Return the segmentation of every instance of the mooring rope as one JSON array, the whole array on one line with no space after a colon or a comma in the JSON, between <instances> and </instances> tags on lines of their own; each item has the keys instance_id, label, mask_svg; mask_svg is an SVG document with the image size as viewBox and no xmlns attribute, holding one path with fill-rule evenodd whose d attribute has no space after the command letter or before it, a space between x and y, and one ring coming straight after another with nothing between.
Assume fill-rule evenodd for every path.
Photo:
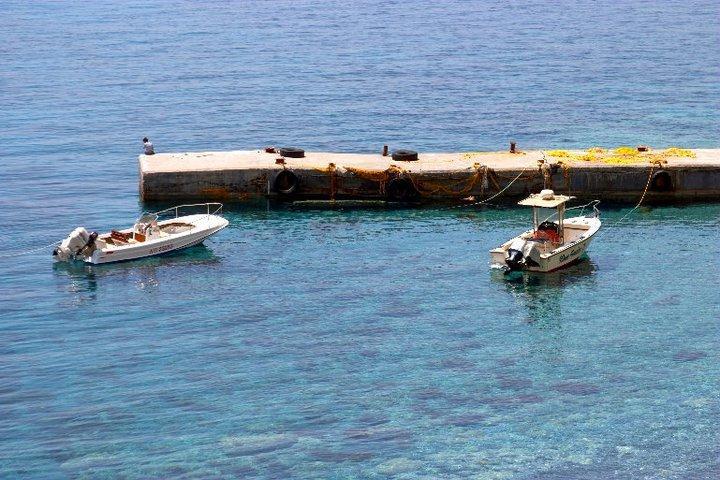
<instances>
[{"instance_id":1,"label":"mooring rope","mask_svg":"<svg viewBox=\"0 0 720 480\"><path fill-rule=\"evenodd\" d=\"M467 204L463 204L450 207L448 207L448 210L453 209L468 207L474 206L487 203L497 197L503 193L525 173L530 167L526 165L520 172L516 177L512 180L502 189L493 195L485 199L480 201Z\"/></svg>"},{"instance_id":2,"label":"mooring rope","mask_svg":"<svg viewBox=\"0 0 720 480\"><path fill-rule=\"evenodd\" d=\"M650 173L648 176L648 180L645 185L645 189L638 202L631 210L620 218L620 220L609 225L604 229L606 231L610 228L617 227L624 220L632 214L636 210L641 206L644 199L645 201L645 196L650 188L650 184L652 181L652 175L655 168L655 164L650 166Z\"/></svg>"},{"instance_id":3,"label":"mooring rope","mask_svg":"<svg viewBox=\"0 0 720 480\"><path fill-rule=\"evenodd\" d=\"M641 197L637 204L625 215L619 220L610 226L615 226L620 224L624 220L631 214L640 207L645 197L651 183L653 171L654 171L655 165L651 165L651 166L646 185Z\"/></svg>"},{"instance_id":4,"label":"mooring rope","mask_svg":"<svg viewBox=\"0 0 720 480\"><path fill-rule=\"evenodd\" d=\"M32 249L27 250L18 252L14 252L6 254L0 254L0 258L25 255L53 247L59 245L62 241L55 241L53 243Z\"/></svg>"},{"instance_id":5,"label":"mooring rope","mask_svg":"<svg viewBox=\"0 0 720 480\"><path fill-rule=\"evenodd\" d=\"M651 183L653 172L654 172L655 164L652 164L649 173L647 182L641 197L638 202L633 208L617 221L605 227L601 230L596 233L596 238L602 235L610 229L612 229L616 227L629 216L640 207L649 189Z\"/></svg>"}]
</instances>

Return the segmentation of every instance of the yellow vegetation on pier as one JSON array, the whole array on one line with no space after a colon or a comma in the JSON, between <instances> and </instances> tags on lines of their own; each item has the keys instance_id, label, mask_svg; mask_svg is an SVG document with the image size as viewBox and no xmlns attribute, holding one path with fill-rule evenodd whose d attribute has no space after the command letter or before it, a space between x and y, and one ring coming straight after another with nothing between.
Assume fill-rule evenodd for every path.
<instances>
[{"instance_id":1,"label":"yellow vegetation on pier","mask_svg":"<svg viewBox=\"0 0 720 480\"><path fill-rule=\"evenodd\" d=\"M626 146L620 146L614 150L614 153L619 156L639 156L640 153L637 148Z\"/></svg>"},{"instance_id":2,"label":"yellow vegetation on pier","mask_svg":"<svg viewBox=\"0 0 720 480\"><path fill-rule=\"evenodd\" d=\"M641 152L637 148L628 146L621 146L611 150L607 150L600 147L593 147L583 151L573 152L565 150L553 150L546 152L549 156L573 162L600 162L613 165L634 164L642 163L646 162L658 164L667 163L667 158L674 157L678 157L695 158L695 153L690 150L676 147L671 147L664 150L654 151L645 151Z\"/></svg>"},{"instance_id":3,"label":"yellow vegetation on pier","mask_svg":"<svg viewBox=\"0 0 720 480\"><path fill-rule=\"evenodd\" d=\"M676 147L670 147L663 152L666 156L671 157L681 157L694 158L696 157L695 153L688 149L684 149Z\"/></svg>"},{"instance_id":4,"label":"yellow vegetation on pier","mask_svg":"<svg viewBox=\"0 0 720 480\"><path fill-rule=\"evenodd\" d=\"M547 152L547 154L553 157L562 158L570 158L573 156L572 155L569 151L565 150L551 150Z\"/></svg>"}]
</instances>

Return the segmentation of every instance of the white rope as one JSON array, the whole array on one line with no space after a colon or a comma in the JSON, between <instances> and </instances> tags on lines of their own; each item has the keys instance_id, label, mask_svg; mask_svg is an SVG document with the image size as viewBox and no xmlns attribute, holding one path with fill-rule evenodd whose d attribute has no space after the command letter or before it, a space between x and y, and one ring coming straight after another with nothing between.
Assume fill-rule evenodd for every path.
<instances>
[{"instance_id":1,"label":"white rope","mask_svg":"<svg viewBox=\"0 0 720 480\"><path fill-rule=\"evenodd\" d=\"M447 208L450 209L454 209L473 206L483 204L489 202L503 193L516 181L522 176L522 174L530 168L528 165L521 170L519 174L502 189L495 194L488 198L484 200L472 203L467 204L463 204Z\"/></svg>"},{"instance_id":2,"label":"white rope","mask_svg":"<svg viewBox=\"0 0 720 480\"><path fill-rule=\"evenodd\" d=\"M56 241L51 244L36 248L28 250L17 252L6 254L0 254L0 258L8 257L25 255L31 253L32 253L46 249L48 249L51 247L59 245L62 242Z\"/></svg>"}]
</instances>

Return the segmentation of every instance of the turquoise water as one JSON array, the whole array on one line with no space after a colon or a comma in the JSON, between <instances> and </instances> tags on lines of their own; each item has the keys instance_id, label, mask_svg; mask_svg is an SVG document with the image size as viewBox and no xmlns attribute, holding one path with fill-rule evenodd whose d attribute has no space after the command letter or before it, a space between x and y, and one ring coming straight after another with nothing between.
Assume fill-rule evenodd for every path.
<instances>
[{"instance_id":1,"label":"turquoise water","mask_svg":"<svg viewBox=\"0 0 720 480\"><path fill-rule=\"evenodd\" d=\"M0 260L0 478L716 478L720 472L717 259L720 252L720 204L640 209L619 226L607 229L591 248L588 261L558 274L507 279L487 268L488 250L527 225L527 213L507 206L468 209L312 208L257 205L228 207L230 227L206 243L183 254L101 267L52 265L48 251ZM80 224L99 231L128 223L145 208L136 196L138 139L149 134L158 150L228 149L290 143L310 149L374 151L384 143L426 150L503 148L511 137L525 147L637 144L716 147L720 128L717 5L709 2L552 3L367 3L253 2L225 5L180 2L54 3L3 2L0 6L0 186L3 254L50 243ZM629 208L604 205L605 225L615 223Z\"/></svg>"}]
</instances>

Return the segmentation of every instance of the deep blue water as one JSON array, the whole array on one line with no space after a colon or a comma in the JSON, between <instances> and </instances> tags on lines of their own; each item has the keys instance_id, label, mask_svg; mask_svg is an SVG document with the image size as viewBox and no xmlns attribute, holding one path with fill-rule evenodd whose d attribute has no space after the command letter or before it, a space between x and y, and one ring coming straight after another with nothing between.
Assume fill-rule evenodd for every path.
<instances>
[{"instance_id":1,"label":"deep blue water","mask_svg":"<svg viewBox=\"0 0 720 480\"><path fill-rule=\"evenodd\" d=\"M619 226L608 229L591 247L588 261L562 273L508 280L487 268L488 250L526 226L527 214L514 208L439 209L350 208L329 210L258 205L229 207L230 227L206 243L183 254L111 266L53 266L48 251L0 259L0 478L716 478L720 473L718 325L719 309L720 204L640 209ZM159 151L248 148L276 144L355 152L376 151L384 144L427 151L499 149L516 139L522 148L633 144L717 147L720 130L720 8L716 2L288 2L4 2L0 6L0 246L3 255L57 241L79 224L98 231L129 223L144 209L137 196L137 161L142 135L150 136ZM605 224L612 225L629 209L605 205Z\"/></svg>"}]
</instances>

